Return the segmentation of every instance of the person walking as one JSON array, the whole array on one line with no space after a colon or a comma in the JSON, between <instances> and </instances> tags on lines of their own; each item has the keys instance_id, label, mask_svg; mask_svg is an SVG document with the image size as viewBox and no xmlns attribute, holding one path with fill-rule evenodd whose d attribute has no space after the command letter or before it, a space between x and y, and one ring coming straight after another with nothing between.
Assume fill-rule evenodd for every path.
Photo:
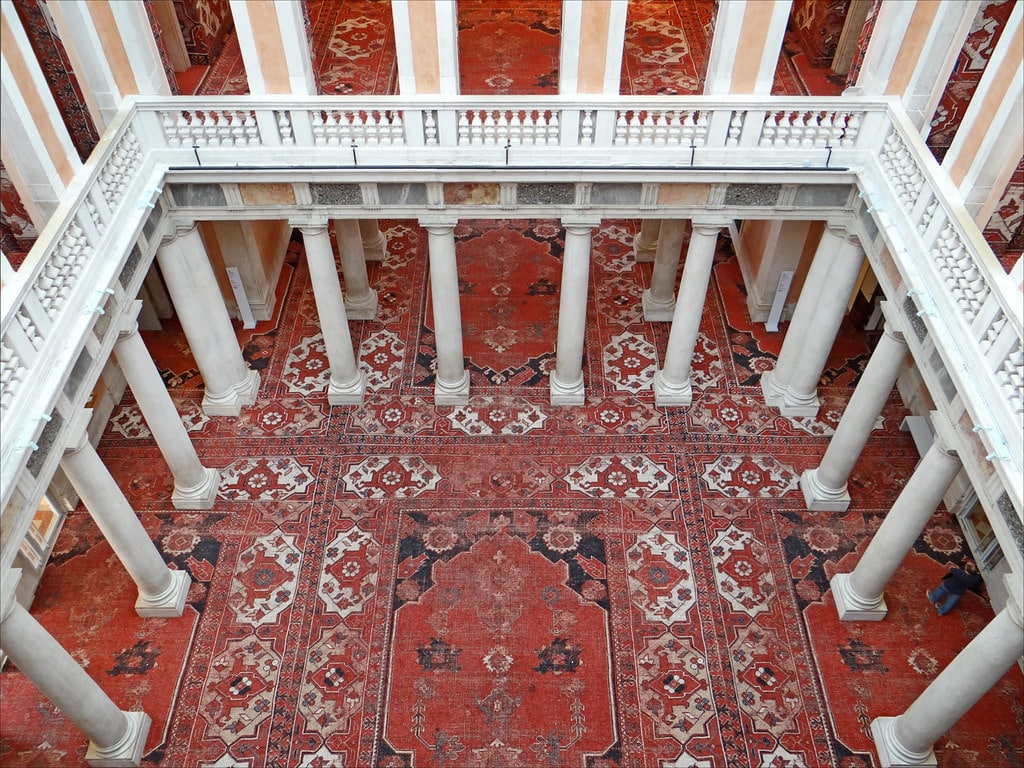
<instances>
[{"instance_id":1,"label":"person walking","mask_svg":"<svg viewBox=\"0 0 1024 768\"><path fill-rule=\"evenodd\" d=\"M980 583L982 577L972 563L968 562L962 568L951 568L934 589L926 593L929 600L936 608L939 615L944 615L952 609L966 591Z\"/></svg>"}]
</instances>

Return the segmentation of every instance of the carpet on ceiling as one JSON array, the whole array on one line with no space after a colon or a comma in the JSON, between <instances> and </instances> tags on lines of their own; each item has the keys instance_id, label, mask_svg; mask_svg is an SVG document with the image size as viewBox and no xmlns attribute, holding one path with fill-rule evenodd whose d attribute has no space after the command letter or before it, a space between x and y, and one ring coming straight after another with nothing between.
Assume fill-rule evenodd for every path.
<instances>
[{"instance_id":1,"label":"carpet on ceiling","mask_svg":"<svg viewBox=\"0 0 1024 768\"><path fill-rule=\"evenodd\" d=\"M837 619L827 579L852 567L919 459L911 438L898 429L905 412L894 395L850 479L854 505L844 514L806 512L796 480L819 461L869 351L862 333L846 322L831 360L819 417L787 420L763 405L751 357L771 361L781 339L745 318L745 298L728 241L721 239L694 362L695 403L688 408L655 408L649 384L667 343L667 323L644 323L640 302L652 265L635 263L629 247L638 222L606 221L594 234L584 366L588 391L584 407L551 407L544 375L553 360L561 233L556 221L462 221L455 233L473 393L467 407L434 407L428 361L432 354L426 234L412 221L387 221L388 259L367 265L381 304L379 320L350 323L369 391L360 406L330 408L326 402L327 364L301 245L292 243L275 319L240 335L240 344L260 349L262 384L258 402L234 419L201 413L202 389L175 328L145 336L203 461L223 472L215 508L195 513L172 510L170 475L130 394L115 411L98 450L168 562L194 577L184 618L142 621L133 615L134 587L82 507L68 517L32 612L124 709L145 708L154 719L144 766L595 766L734 765L875 766L868 726L873 717L898 714L993 616L983 592L969 594L952 614L939 618L922 594L966 549L957 522L940 509L885 592L891 616L881 623L843 623ZM6 766L83 766L85 738L10 665L0 676L0 760ZM935 746L941 765L987 768L1020 765L1023 679L1016 667Z\"/></svg>"}]
</instances>

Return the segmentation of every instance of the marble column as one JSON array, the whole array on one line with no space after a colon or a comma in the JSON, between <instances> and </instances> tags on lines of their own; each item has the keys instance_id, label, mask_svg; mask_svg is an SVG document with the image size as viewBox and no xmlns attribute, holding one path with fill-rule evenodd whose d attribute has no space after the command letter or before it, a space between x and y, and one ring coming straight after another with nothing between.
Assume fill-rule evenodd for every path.
<instances>
[{"instance_id":1,"label":"marble column","mask_svg":"<svg viewBox=\"0 0 1024 768\"><path fill-rule=\"evenodd\" d=\"M152 719L144 712L128 712L120 710L92 678L75 660L16 599L15 591L21 570L14 569L3 574L0 613L0 635L4 652L17 667L90 741L85 760L92 766L139 766Z\"/></svg>"},{"instance_id":2,"label":"marble column","mask_svg":"<svg viewBox=\"0 0 1024 768\"><path fill-rule=\"evenodd\" d=\"M104 536L138 588L139 596L135 604L136 612L142 617L176 617L182 615L191 580L187 572L169 569L134 511L90 442L84 426L87 422L86 417L78 429L79 436L76 444L70 444L61 460L61 467Z\"/></svg>"},{"instance_id":3,"label":"marble column","mask_svg":"<svg viewBox=\"0 0 1024 768\"><path fill-rule=\"evenodd\" d=\"M846 621L854 620L879 621L888 613L882 592L926 526L961 467L961 463L950 447L952 427L937 413L933 412L932 420L936 430L935 441L917 466L852 572L836 574L830 581L840 619Z\"/></svg>"},{"instance_id":4,"label":"marble column","mask_svg":"<svg viewBox=\"0 0 1024 768\"><path fill-rule=\"evenodd\" d=\"M637 262L650 262L655 260L661 225L661 219L643 219L640 230L634 239L634 257Z\"/></svg>"},{"instance_id":5,"label":"marble column","mask_svg":"<svg viewBox=\"0 0 1024 768\"><path fill-rule=\"evenodd\" d=\"M692 359L699 333L699 329L721 226L716 224L693 223L689 245L674 311L664 364L655 374L653 384L656 404L660 406L684 406L692 403L692 386L690 378Z\"/></svg>"},{"instance_id":6,"label":"marble column","mask_svg":"<svg viewBox=\"0 0 1024 768\"><path fill-rule=\"evenodd\" d=\"M217 281L197 226L193 223L191 227L181 228L163 242L157 253L157 258L168 292L203 379L205 390L202 406L207 415L238 416L242 407L255 404L260 384L260 374L246 366Z\"/></svg>"},{"instance_id":7,"label":"marble column","mask_svg":"<svg viewBox=\"0 0 1024 768\"><path fill-rule=\"evenodd\" d=\"M644 320L648 322L663 321L672 321L676 300L675 296L676 282L683 241L686 234L686 221L677 219L668 219L661 223L658 236L650 287L643 292L642 303L644 314Z\"/></svg>"},{"instance_id":8,"label":"marble column","mask_svg":"<svg viewBox=\"0 0 1024 768\"><path fill-rule=\"evenodd\" d=\"M370 288L360 228L358 220L335 219L333 224L341 259L341 264L345 282L344 304L348 317L355 320L375 320L377 316L378 298L376 291Z\"/></svg>"},{"instance_id":9,"label":"marble column","mask_svg":"<svg viewBox=\"0 0 1024 768\"><path fill-rule=\"evenodd\" d=\"M831 439L819 466L805 471L801 477L800 484L808 511L846 511L850 503L847 482L851 472L872 432L907 357L907 345L902 333L894 327L892 311L888 302L883 302L883 310L888 318L882 335Z\"/></svg>"},{"instance_id":10,"label":"marble column","mask_svg":"<svg viewBox=\"0 0 1024 768\"><path fill-rule=\"evenodd\" d=\"M896 717L880 717L872 721L871 730L882 768L908 768L912 766L937 766L933 745L1004 676L1024 653L1024 624L1019 576L1006 575L1009 598L1006 605L931 683L903 714Z\"/></svg>"},{"instance_id":11,"label":"marble column","mask_svg":"<svg viewBox=\"0 0 1024 768\"><path fill-rule=\"evenodd\" d=\"M430 282L436 351L437 356L435 376L434 399L436 405L464 405L468 403L470 377L465 365L459 287L453 222L419 222L428 231Z\"/></svg>"},{"instance_id":12,"label":"marble column","mask_svg":"<svg viewBox=\"0 0 1024 768\"><path fill-rule=\"evenodd\" d=\"M128 326L122 331L114 348L114 353L149 428L174 477L172 502L176 509L208 509L213 506L221 474L217 469L204 467L200 460L171 398L138 330L138 323L132 318ZM142 302L136 302L137 309Z\"/></svg>"},{"instance_id":13,"label":"marble column","mask_svg":"<svg viewBox=\"0 0 1024 768\"><path fill-rule=\"evenodd\" d=\"M380 229L377 219L360 219L358 222L364 256L367 261L384 261L386 257L387 239Z\"/></svg>"},{"instance_id":14,"label":"marble column","mask_svg":"<svg viewBox=\"0 0 1024 768\"><path fill-rule=\"evenodd\" d=\"M345 307L327 224L297 226L303 237L308 267L331 373L328 389L328 401L332 406L358 404L362 402L366 386L365 376L358 368Z\"/></svg>"},{"instance_id":15,"label":"marble column","mask_svg":"<svg viewBox=\"0 0 1024 768\"><path fill-rule=\"evenodd\" d=\"M565 223L565 245L561 279L555 367L549 378L550 402L554 405L583 405L585 401L585 390L582 369L584 349L592 230L601 222Z\"/></svg>"},{"instance_id":16,"label":"marble column","mask_svg":"<svg viewBox=\"0 0 1024 768\"><path fill-rule=\"evenodd\" d=\"M846 230L829 224L823 233L799 298L774 370L761 375L761 385L766 403L777 408L785 417L812 417L816 415L820 404L817 394L817 386L860 274L864 255L855 237Z\"/></svg>"}]
</instances>

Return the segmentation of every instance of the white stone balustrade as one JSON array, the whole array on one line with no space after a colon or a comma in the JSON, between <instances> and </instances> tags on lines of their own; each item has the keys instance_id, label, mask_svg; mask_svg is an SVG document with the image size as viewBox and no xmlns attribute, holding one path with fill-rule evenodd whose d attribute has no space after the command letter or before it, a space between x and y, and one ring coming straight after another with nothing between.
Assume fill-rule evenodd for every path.
<instances>
[{"instance_id":1,"label":"white stone balustrade","mask_svg":"<svg viewBox=\"0 0 1024 768\"><path fill-rule=\"evenodd\" d=\"M658 203L657 185L668 183L723 183L726 169L729 183L858 184L866 208L851 213L851 222L877 227L880 236L864 245L870 259L889 253L898 271L891 287L910 289L930 339L934 343L1015 510L1022 509L1024 434L1022 315L1019 298L964 207L957 191L895 99L792 97L542 97L483 96L233 97L132 97L115 118L21 268L3 287L0 349L0 426L3 436L0 476L5 510L42 427L40 419L52 410L121 272L165 181L217 182L221 176L202 176L209 167L261 169L259 181L309 180L310 169L336 168L364 186L415 179L419 167L436 183L439 167L450 173L440 180L463 181L467 169L489 169L492 181L570 184L623 178L646 185L644 203L595 206L592 213L629 217ZM443 195L436 193L408 218L445 205ZM742 219L744 205L724 206L720 201L707 206ZM375 217L381 206L368 198L361 215ZM762 206L756 218L788 215ZM962 414L941 402L957 424ZM841 176L821 172L828 169L846 169ZM502 190L502 205L515 199ZM570 201L558 213L576 208Z\"/></svg>"}]
</instances>

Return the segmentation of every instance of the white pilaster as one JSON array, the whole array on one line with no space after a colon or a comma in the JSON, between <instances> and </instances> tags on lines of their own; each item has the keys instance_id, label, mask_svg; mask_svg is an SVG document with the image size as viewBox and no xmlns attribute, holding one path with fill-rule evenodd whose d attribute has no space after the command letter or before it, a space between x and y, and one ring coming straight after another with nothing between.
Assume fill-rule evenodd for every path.
<instances>
[{"instance_id":1,"label":"white pilaster","mask_svg":"<svg viewBox=\"0 0 1024 768\"><path fill-rule=\"evenodd\" d=\"M676 280L681 254L682 244L686 234L686 222L678 219L669 219L662 223L659 231L650 288L644 291L642 301L645 322L672 321L676 301L675 296Z\"/></svg>"},{"instance_id":2,"label":"white pilaster","mask_svg":"<svg viewBox=\"0 0 1024 768\"><path fill-rule=\"evenodd\" d=\"M859 95L892 95L900 97L912 122L927 136L932 118L980 4L979 0L961 0L942 2L930 0L900 0L900 2L883 2L880 6L872 35L855 86L849 93Z\"/></svg>"},{"instance_id":3,"label":"white pilaster","mask_svg":"<svg viewBox=\"0 0 1024 768\"><path fill-rule=\"evenodd\" d=\"M259 372L247 368L204 245L195 224L179 229L162 243L156 254L159 265L178 317L204 381L203 411L210 415L238 416L242 407L255 403L260 384Z\"/></svg>"},{"instance_id":4,"label":"white pilaster","mask_svg":"<svg viewBox=\"0 0 1024 768\"><path fill-rule=\"evenodd\" d=\"M718 3L704 91L705 95L739 94L770 95L793 0L730 0Z\"/></svg>"},{"instance_id":5,"label":"white pilaster","mask_svg":"<svg viewBox=\"0 0 1024 768\"><path fill-rule=\"evenodd\" d=\"M469 373L465 366L461 313L453 222L429 222L421 220L420 224L428 231L430 278L430 285L437 357L434 395L436 405L464 405L468 403L469 389Z\"/></svg>"},{"instance_id":6,"label":"white pilaster","mask_svg":"<svg viewBox=\"0 0 1024 768\"><path fill-rule=\"evenodd\" d=\"M676 300L664 365L655 373L653 384L656 406L684 406L692 403L692 385L690 379L693 352L698 338L701 319L721 225L694 222L679 288L679 294Z\"/></svg>"},{"instance_id":7,"label":"white pilaster","mask_svg":"<svg viewBox=\"0 0 1024 768\"><path fill-rule=\"evenodd\" d=\"M858 620L875 621L883 619L887 613L883 590L913 546L941 501L944 494L960 469L962 464L949 447L952 428L939 413L933 413L933 421L936 431L936 440L917 466L852 572L836 574L830 581L840 619L844 621Z\"/></svg>"},{"instance_id":8,"label":"white pilaster","mask_svg":"<svg viewBox=\"0 0 1024 768\"><path fill-rule=\"evenodd\" d=\"M942 164L960 190L967 208L980 228L984 228L998 205L1024 150L1024 122L1019 118L1024 111L1024 60L1021 55L1024 44L1021 21L1024 16L1024 4L1018 2L1014 5L1009 19L989 60Z\"/></svg>"},{"instance_id":9,"label":"white pilaster","mask_svg":"<svg viewBox=\"0 0 1024 768\"><path fill-rule=\"evenodd\" d=\"M762 374L761 385L766 404L777 408L784 417L814 417L820 405L817 395L817 385L834 342L862 267L864 255L857 240L846 230L829 224L823 233L798 301L774 370Z\"/></svg>"},{"instance_id":10,"label":"white pilaster","mask_svg":"<svg viewBox=\"0 0 1024 768\"><path fill-rule=\"evenodd\" d=\"M871 722L871 731L882 768L908 768L938 765L932 746L1002 678L1024 653L1024 620L1022 616L1021 582L1018 574L1010 574L1006 578L1009 595L1008 603L953 660L907 709L903 714L897 717L880 717Z\"/></svg>"},{"instance_id":11,"label":"white pilaster","mask_svg":"<svg viewBox=\"0 0 1024 768\"><path fill-rule=\"evenodd\" d=\"M387 239L380 229L377 219L360 219L358 223L361 237L364 256L367 261L385 261L387 254Z\"/></svg>"},{"instance_id":12,"label":"white pilaster","mask_svg":"<svg viewBox=\"0 0 1024 768\"><path fill-rule=\"evenodd\" d=\"M582 368L584 348L592 230L601 223L596 222L563 222L565 227L565 243L561 280L555 367L549 378L550 402L554 405L583 405L585 401L585 390Z\"/></svg>"},{"instance_id":13,"label":"white pilaster","mask_svg":"<svg viewBox=\"0 0 1024 768\"><path fill-rule=\"evenodd\" d=\"M661 219L643 219L640 230L634 240L634 257L637 262L650 262L655 260L660 233Z\"/></svg>"},{"instance_id":14,"label":"white pilaster","mask_svg":"<svg viewBox=\"0 0 1024 768\"><path fill-rule=\"evenodd\" d=\"M123 99L131 94L170 95L171 91L149 19L141 0L121 0L107 3L63 2L48 4L97 128L102 133L119 110Z\"/></svg>"},{"instance_id":15,"label":"white pilaster","mask_svg":"<svg viewBox=\"0 0 1024 768\"><path fill-rule=\"evenodd\" d=\"M67 448L60 465L104 536L138 588L139 596L135 605L137 614L146 617L176 617L182 615L191 580L186 572L169 569L134 511L91 444L85 429L90 411L85 411L80 425L73 425L71 429L78 429L77 439Z\"/></svg>"},{"instance_id":16,"label":"white pilaster","mask_svg":"<svg viewBox=\"0 0 1024 768\"><path fill-rule=\"evenodd\" d=\"M289 0L229 0L230 10L237 34L251 94L281 94L314 95L317 91L303 13L303 4Z\"/></svg>"},{"instance_id":17,"label":"white pilaster","mask_svg":"<svg viewBox=\"0 0 1024 768\"><path fill-rule=\"evenodd\" d=\"M848 478L865 445L884 406L907 357L907 344L898 325L898 320L886 301L882 303L887 319L884 331L846 408L819 466L805 471L801 477L800 484L808 511L845 511L851 502L847 488Z\"/></svg>"},{"instance_id":18,"label":"white pilaster","mask_svg":"<svg viewBox=\"0 0 1024 768\"><path fill-rule=\"evenodd\" d=\"M341 259L341 265L345 280L345 290L344 303L348 317L357 320L373 320L377 318L378 296L376 291L370 288L368 278L361 231L357 220L347 219L335 219L333 224Z\"/></svg>"},{"instance_id":19,"label":"white pilaster","mask_svg":"<svg viewBox=\"0 0 1024 768\"><path fill-rule=\"evenodd\" d=\"M331 405L361 404L366 386L365 376L358 368L333 252L327 227L325 223L311 226L301 226L310 276L331 373L328 389L328 400Z\"/></svg>"},{"instance_id":20,"label":"white pilaster","mask_svg":"<svg viewBox=\"0 0 1024 768\"><path fill-rule=\"evenodd\" d=\"M628 1L624 0L588 0L588 2L563 2L559 74L559 95L600 94L619 95Z\"/></svg>"},{"instance_id":21,"label":"white pilaster","mask_svg":"<svg viewBox=\"0 0 1024 768\"><path fill-rule=\"evenodd\" d=\"M419 94L435 94L454 95L459 93L457 8L455 0L393 0L391 4L399 81L399 92L405 96Z\"/></svg>"},{"instance_id":22,"label":"white pilaster","mask_svg":"<svg viewBox=\"0 0 1024 768\"><path fill-rule=\"evenodd\" d=\"M140 765L151 721L145 712L123 712L116 705L65 649L46 631L16 599L15 591L21 572L16 569L6 572L0 585L0 625L3 649L20 671L88 737L90 742L85 761L98 768Z\"/></svg>"},{"instance_id":23,"label":"white pilaster","mask_svg":"<svg viewBox=\"0 0 1024 768\"><path fill-rule=\"evenodd\" d=\"M135 319L122 331L114 348L115 355L149 428L174 477L173 505L178 509L208 509L213 506L220 478L219 470L203 466L140 334ZM136 302L136 312L141 306L141 302Z\"/></svg>"},{"instance_id":24,"label":"white pilaster","mask_svg":"<svg viewBox=\"0 0 1024 768\"><path fill-rule=\"evenodd\" d=\"M3 116L3 130L0 134L0 157L36 229L41 232L57 208L64 192L82 165L68 131L13 4L4 1L0 6L0 111Z\"/></svg>"}]
</instances>

